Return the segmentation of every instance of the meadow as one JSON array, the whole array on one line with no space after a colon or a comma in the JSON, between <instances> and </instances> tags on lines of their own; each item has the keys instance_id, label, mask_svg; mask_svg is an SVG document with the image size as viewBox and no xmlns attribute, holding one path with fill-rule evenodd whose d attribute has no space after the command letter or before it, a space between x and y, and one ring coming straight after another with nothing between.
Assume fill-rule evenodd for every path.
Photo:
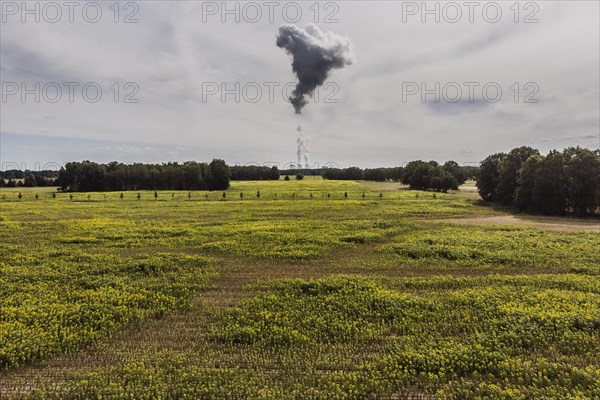
<instances>
[{"instance_id":1,"label":"meadow","mask_svg":"<svg viewBox=\"0 0 600 400\"><path fill-rule=\"evenodd\" d=\"M234 182L226 192L166 192L55 193L52 188L0 190L0 398L69 399L500 399L592 399L600 397L600 258L597 250L600 232L554 232L540 227L454 223L455 219L507 215L506 211L483 205L475 196L399 190L393 185L346 181L293 181Z\"/></svg>"}]
</instances>

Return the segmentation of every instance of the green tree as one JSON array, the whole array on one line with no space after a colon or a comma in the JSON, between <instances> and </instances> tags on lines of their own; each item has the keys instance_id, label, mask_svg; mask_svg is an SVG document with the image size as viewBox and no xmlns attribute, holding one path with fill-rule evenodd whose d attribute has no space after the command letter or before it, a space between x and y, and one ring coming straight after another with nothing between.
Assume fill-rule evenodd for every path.
<instances>
[{"instance_id":1,"label":"green tree","mask_svg":"<svg viewBox=\"0 0 600 400\"><path fill-rule=\"evenodd\" d=\"M443 166L444 171L448 173L456 179L457 185L461 185L466 181L466 177L464 173L462 168L459 165L459 164L454 161L447 161Z\"/></svg>"},{"instance_id":2,"label":"green tree","mask_svg":"<svg viewBox=\"0 0 600 400\"><path fill-rule=\"evenodd\" d=\"M454 175L449 172L445 168L441 166L437 166L430 170L429 175L429 187L437 191L446 192L450 189L457 190L459 185L458 181Z\"/></svg>"},{"instance_id":3,"label":"green tree","mask_svg":"<svg viewBox=\"0 0 600 400\"><path fill-rule=\"evenodd\" d=\"M433 172L437 165L437 163L433 164L433 162L425 162L421 160L410 161L403 170L402 183L407 184L413 189L417 189L424 190L430 187L430 183Z\"/></svg>"},{"instance_id":4,"label":"green tree","mask_svg":"<svg viewBox=\"0 0 600 400\"><path fill-rule=\"evenodd\" d=\"M598 151L595 151L579 147L571 147L564 150L566 198L567 207L576 215L581 216L597 212L600 205L600 155Z\"/></svg>"},{"instance_id":5,"label":"green tree","mask_svg":"<svg viewBox=\"0 0 600 400\"><path fill-rule=\"evenodd\" d=\"M545 157L540 162L537 170L537 174L533 190L531 211L538 212L549 215L564 215L566 211L566 194L565 165L563 153L553 150Z\"/></svg>"},{"instance_id":6,"label":"green tree","mask_svg":"<svg viewBox=\"0 0 600 400\"><path fill-rule=\"evenodd\" d=\"M224 160L218 159L213 159L209 166L210 173L209 188L211 190L224 190L228 189L230 185L230 181L229 168Z\"/></svg>"},{"instance_id":7,"label":"green tree","mask_svg":"<svg viewBox=\"0 0 600 400\"><path fill-rule=\"evenodd\" d=\"M442 179L442 177L440 176L434 176L430 178L429 185L430 188L436 191L441 191L443 186Z\"/></svg>"},{"instance_id":8,"label":"green tree","mask_svg":"<svg viewBox=\"0 0 600 400\"><path fill-rule=\"evenodd\" d=\"M30 174L26 176L23 182L23 186L28 187L33 187L37 186L37 182L35 176L32 174Z\"/></svg>"},{"instance_id":9,"label":"green tree","mask_svg":"<svg viewBox=\"0 0 600 400\"><path fill-rule=\"evenodd\" d=\"M57 182L60 186L62 190L83 191L100 191L104 189L105 184L106 170L107 166L88 161L81 162L69 162L59 171L59 175Z\"/></svg>"},{"instance_id":10,"label":"green tree","mask_svg":"<svg viewBox=\"0 0 600 400\"><path fill-rule=\"evenodd\" d=\"M493 202L498 200L497 190L500 176L500 165L502 161L507 155L504 153L497 153L487 157L481 162L476 184L479 193L483 200L489 202Z\"/></svg>"},{"instance_id":11,"label":"green tree","mask_svg":"<svg viewBox=\"0 0 600 400\"><path fill-rule=\"evenodd\" d=\"M533 196L538 178L540 166L544 158L540 155L533 155L527 159L519 171L519 176L517 180L518 186L515 199L515 204L519 209L531 212L537 210L539 206L537 203L538 196Z\"/></svg>"},{"instance_id":12,"label":"green tree","mask_svg":"<svg viewBox=\"0 0 600 400\"><path fill-rule=\"evenodd\" d=\"M455 176L443 170L442 170L440 174L441 176L441 191L446 192L449 190L458 190L459 185L459 181L457 180Z\"/></svg>"},{"instance_id":13,"label":"green tree","mask_svg":"<svg viewBox=\"0 0 600 400\"><path fill-rule=\"evenodd\" d=\"M500 171L498 181L497 191L498 201L505 205L514 205L518 186L519 171L527 159L534 155L539 155L539 151L527 146L522 146L511 150L502 160L500 164Z\"/></svg>"}]
</instances>

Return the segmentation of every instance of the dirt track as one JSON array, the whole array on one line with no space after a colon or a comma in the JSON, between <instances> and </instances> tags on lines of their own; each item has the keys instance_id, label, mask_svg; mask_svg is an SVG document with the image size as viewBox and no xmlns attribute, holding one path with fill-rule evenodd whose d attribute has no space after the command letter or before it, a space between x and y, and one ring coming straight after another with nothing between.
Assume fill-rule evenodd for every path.
<instances>
[{"instance_id":1,"label":"dirt track","mask_svg":"<svg viewBox=\"0 0 600 400\"><path fill-rule=\"evenodd\" d=\"M596 219L580 219L560 217L532 216L510 215L504 215L502 216L463 218L454 218L439 220L438 221L479 225L506 225L529 226L538 228L549 231L577 231L596 232L600 233L600 220Z\"/></svg>"}]
</instances>

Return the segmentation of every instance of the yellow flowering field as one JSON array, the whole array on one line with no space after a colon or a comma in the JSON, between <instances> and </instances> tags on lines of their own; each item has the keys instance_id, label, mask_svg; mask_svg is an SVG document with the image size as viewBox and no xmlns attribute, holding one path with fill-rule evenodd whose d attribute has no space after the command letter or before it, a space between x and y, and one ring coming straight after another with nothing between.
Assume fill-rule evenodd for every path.
<instances>
[{"instance_id":1,"label":"yellow flowering field","mask_svg":"<svg viewBox=\"0 0 600 400\"><path fill-rule=\"evenodd\" d=\"M489 208L471 196L422 192L351 181L293 181L234 182L226 192L160 192L55 193L47 188L23 191L2 189L0 201L0 398L134 399L299 399L433 398L448 399L600 398L600 317L600 258L597 254L600 232L553 232L535 227L459 224L443 220L505 215L506 211Z\"/></svg>"}]
</instances>

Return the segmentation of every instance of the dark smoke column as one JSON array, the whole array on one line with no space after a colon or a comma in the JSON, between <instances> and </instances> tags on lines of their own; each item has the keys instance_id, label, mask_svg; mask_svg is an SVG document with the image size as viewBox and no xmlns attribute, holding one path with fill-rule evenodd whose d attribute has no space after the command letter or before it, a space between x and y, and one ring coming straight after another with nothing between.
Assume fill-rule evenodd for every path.
<instances>
[{"instance_id":1,"label":"dark smoke column","mask_svg":"<svg viewBox=\"0 0 600 400\"><path fill-rule=\"evenodd\" d=\"M352 64L354 57L352 50L352 44L349 39L331 32L323 32L313 24L307 24L303 30L294 25L284 25L280 26L276 42L277 46L286 50L292 57L292 68L298 79L298 83L290 97L290 101L294 107L296 114L301 114L302 108L307 104L306 95L311 96L316 88L324 83L332 69L340 69Z\"/></svg>"}]
</instances>

